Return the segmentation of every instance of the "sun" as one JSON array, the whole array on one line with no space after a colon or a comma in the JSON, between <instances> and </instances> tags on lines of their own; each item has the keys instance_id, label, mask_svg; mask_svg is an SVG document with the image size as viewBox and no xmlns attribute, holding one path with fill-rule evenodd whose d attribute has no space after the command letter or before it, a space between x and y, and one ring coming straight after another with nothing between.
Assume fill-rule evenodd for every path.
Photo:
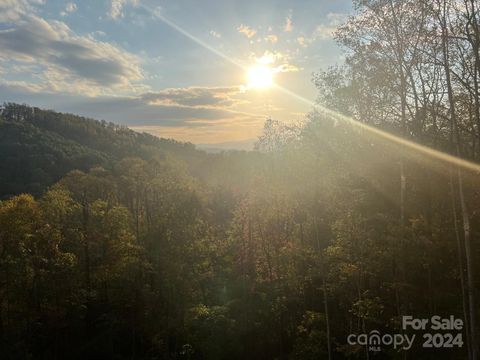
<instances>
[{"instance_id":1,"label":"sun","mask_svg":"<svg viewBox=\"0 0 480 360\"><path fill-rule=\"evenodd\" d=\"M252 66L248 68L247 73L247 85L249 88L264 89L271 87L273 83L274 71L273 69L265 65L257 65Z\"/></svg>"}]
</instances>

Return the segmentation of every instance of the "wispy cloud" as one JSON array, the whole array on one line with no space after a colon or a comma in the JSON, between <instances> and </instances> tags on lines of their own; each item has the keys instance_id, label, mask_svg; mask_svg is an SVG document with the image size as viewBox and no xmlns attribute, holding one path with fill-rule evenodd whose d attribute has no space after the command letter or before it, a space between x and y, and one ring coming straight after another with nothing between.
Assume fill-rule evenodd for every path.
<instances>
[{"instance_id":1,"label":"wispy cloud","mask_svg":"<svg viewBox=\"0 0 480 360\"><path fill-rule=\"evenodd\" d=\"M334 33L338 26L342 24L346 20L347 16L346 14L334 13L327 13L327 23L318 25L313 34L313 39L327 39L332 37Z\"/></svg>"},{"instance_id":2,"label":"wispy cloud","mask_svg":"<svg viewBox=\"0 0 480 360\"><path fill-rule=\"evenodd\" d=\"M114 19L121 18L125 16L124 11L124 6L128 4L136 6L139 2L139 0L111 0L110 4L110 8L108 14L107 14L110 18Z\"/></svg>"},{"instance_id":3,"label":"wispy cloud","mask_svg":"<svg viewBox=\"0 0 480 360\"><path fill-rule=\"evenodd\" d=\"M346 19L348 15L341 13L327 13L327 22L318 26L317 27L313 35L313 39L324 39L331 38L337 27L343 23Z\"/></svg>"},{"instance_id":4,"label":"wispy cloud","mask_svg":"<svg viewBox=\"0 0 480 360\"><path fill-rule=\"evenodd\" d=\"M246 25L242 24L237 28L237 30L238 32L243 34L249 39L255 36L257 32L256 30Z\"/></svg>"},{"instance_id":5,"label":"wispy cloud","mask_svg":"<svg viewBox=\"0 0 480 360\"><path fill-rule=\"evenodd\" d=\"M226 108L241 103L242 101L233 97L241 92L241 88L237 86L233 86L231 87L200 87L178 88L170 88L159 91L146 93L141 96L141 98L150 104L161 105L168 105L185 106L199 108L203 107L208 108Z\"/></svg>"},{"instance_id":6,"label":"wispy cloud","mask_svg":"<svg viewBox=\"0 0 480 360\"><path fill-rule=\"evenodd\" d=\"M285 63L276 67L275 70L277 72L283 72L281 73L290 72L294 72L301 71L299 70L301 69L294 65L286 63Z\"/></svg>"},{"instance_id":7,"label":"wispy cloud","mask_svg":"<svg viewBox=\"0 0 480 360\"><path fill-rule=\"evenodd\" d=\"M65 8L65 11L69 12L72 13L70 12L75 12L77 9L77 5L74 3L68 3Z\"/></svg>"},{"instance_id":8,"label":"wispy cloud","mask_svg":"<svg viewBox=\"0 0 480 360\"><path fill-rule=\"evenodd\" d=\"M271 43L274 44L278 42L278 36L273 34L270 34L265 37L265 39L266 41Z\"/></svg>"},{"instance_id":9,"label":"wispy cloud","mask_svg":"<svg viewBox=\"0 0 480 360\"><path fill-rule=\"evenodd\" d=\"M36 12L36 8L35 5L43 5L45 1L36 0L38 1L18 0L0 0L0 22L5 22L16 21L23 17L26 14L31 14Z\"/></svg>"},{"instance_id":10,"label":"wispy cloud","mask_svg":"<svg viewBox=\"0 0 480 360\"><path fill-rule=\"evenodd\" d=\"M304 36L301 36L297 37L296 41L299 45L303 46L307 46L308 41L309 40L304 37Z\"/></svg>"},{"instance_id":11,"label":"wispy cloud","mask_svg":"<svg viewBox=\"0 0 480 360\"><path fill-rule=\"evenodd\" d=\"M212 30L208 33L210 33L210 35L216 38L220 38L222 37L220 33L214 30Z\"/></svg>"},{"instance_id":12,"label":"wispy cloud","mask_svg":"<svg viewBox=\"0 0 480 360\"><path fill-rule=\"evenodd\" d=\"M311 36L301 36L297 37L296 42L300 45L304 47L309 45L317 40L331 39L338 26L342 24L346 19L349 15L342 13L328 13L327 16L326 21L318 25L315 29Z\"/></svg>"},{"instance_id":13,"label":"wispy cloud","mask_svg":"<svg viewBox=\"0 0 480 360\"><path fill-rule=\"evenodd\" d=\"M296 72L300 70L298 67L290 63L289 56L279 51L273 52L269 51L265 51L261 57L252 56L255 62L263 65L267 65L272 68L274 72L280 73L289 72Z\"/></svg>"},{"instance_id":14,"label":"wispy cloud","mask_svg":"<svg viewBox=\"0 0 480 360\"><path fill-rule=\"evenodd\" d=\"M70 13L76 12L77 8L77 5L74 3L67 3L64 10L60 12L61 17L62 16L66 16Z\"/></svg>"},{"instance_id":15,"label":"wispy cloud","mask_svg":"<svg viewBox=\"0 0 480 360\"><path fill-rule=\"evenodd\" d=\"M287 32L291 32L293 29L293 24L291 15L288 15L285 21L284 31Z\"/></svg>"}]
</instances>

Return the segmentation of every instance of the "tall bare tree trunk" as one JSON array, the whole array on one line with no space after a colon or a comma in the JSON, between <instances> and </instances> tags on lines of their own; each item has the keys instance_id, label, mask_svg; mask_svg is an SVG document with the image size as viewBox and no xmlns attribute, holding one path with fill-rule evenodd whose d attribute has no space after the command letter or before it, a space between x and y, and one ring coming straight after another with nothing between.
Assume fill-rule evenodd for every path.
<instances>
[{"instance_id":1,"label":"tall bare tree trunk","mask_svg":"<svg viewBox=\"0 0 480 360\"><path fill-rule=\"evenodd\" d=\"M467 34L467 38L472 47L473 57L474 55L473 83L474 87L473 91L474 95L474 111L477 128L477 135L480 142L480 87L479 83L480 79L480 26L478 22L477 15L478 10L476 7L477 0L470 0L468 4L467 0L465 3L467 17L468 17L466 29ZM470 33L469 27L473 30Z\"/></svg>"},{"instance_id":2,"label":"tall bare tree trunk","mask_svg":"<svg viewBox=\"0 0 480 360\"><path fill-rule=\"evenodd\" d=\"M465 276L465 269L463 259L463 245L460 236L458 227L458 223L457 206L455 198L455 189L453 172L450 170L450 188L451 202L454 226L454 229L457 246L457 254L459 270L460 281L462 296L462 302L463 314L465 321L465 326L468 359L476 360L472 358L472 348L471 339L470 324L468 308L468 303L466 295Z\"/></svg>"},{"instance_id":3,"label":"tall bare tree trunk","mask_svg":"<svg viewBox=\"0 0 480 360\"><path fill-rule=\"evenodd\" d=\"M469 301L470 309L470 332L471 338L472 358L477 360L478 352L478 347L476 335L476 317L475 308L476 306L475 301L474 274L472 254L471 243L471 231L469 214L464 195L462 174L459 168L457 171L459 188L459 195L462 214L465 242L466 265L467 273L467 290Z\"/></svg>"},{"instance_id":4,"label":"tall bare tree trunk","mask_svg":"<svg viewBox=\"0 0 480 360\"><path fill-rule=\"evenodd\" d=\"M328 295L326 287L326 278L325 267L323 259L323 256L321 256L320 240L317 221L314 216L315 238L316 246L319 253L321 257L322 284L323 295L324 305L325 317L325 321L327 340L327 344L328 360L332 360L331 344L330 325L330 315L328 305Z\"/></svg>"},{"instance_id":5,"label":"tall bare tree trunk","mask_svg":"<svg viewBox=\"0 0 480 360\"><path fill-rule=\"evenodd\" d=\"M478 347L476 337L475 304L474 283L474 276L471 243L471 235L469 214L465 199L462 173L459 167L457 168L458 184L458 191L462 215L466 261L467 279L467 291L469 302L469 316L472 358L477 360L478 354ZM446 0L442 0L441 14L439 17L442 29L442 40L443 62L446 80L448 99L450 107L450 143L457 156L461 156L460 145L460 139L455 108L455 102L451 78L451 71L449 61L448 34L447 15L447 9Z\"/></svg>"},{"instance_id":6,"label":"tall bare tree trunk","mask_svg":"<svg viewBox=\"0 0 480 360\"><path fill-rule=\"evenodd\" d=\"M323 276L323 287L324 309L325 313L326 331L327 338L327 342L328 360L332 360L331 346L330 331L330 317L328 305L328 296L326 287L326 283L325 274Z\"/></svg>"}]
</instances>

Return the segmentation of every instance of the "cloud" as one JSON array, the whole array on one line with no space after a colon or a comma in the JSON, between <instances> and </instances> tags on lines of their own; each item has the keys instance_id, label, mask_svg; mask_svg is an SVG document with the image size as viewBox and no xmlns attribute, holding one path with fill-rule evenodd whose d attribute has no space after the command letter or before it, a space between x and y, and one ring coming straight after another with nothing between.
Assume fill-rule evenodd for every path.
<instances>
[{"instance_id":1,"label":"cloud","mask_svg":"<svg viewBox=\"0 0 480 360\"><path fill-rule=\"evenodd\" d=\"M299 45L303 46L307 46L307 44L308 40L303 36L298 36L296 40Z\"/></svg>"},{"instance_id":2,"label":"cloud","mask_svg":"<svg viewBox=\"0 0 480 360\"><path fill-rule=\"evenodd\" d=\"M13 61L26 64L35 64L39 69L37 76L43 78L46 89L57 91L85 91L94 92L132 87L134 82L142 79L143 75L139 67L139 59L132 54L105 42L98 41L91 37L77 36L65 23L58 21L47 21L34 15L25 16L12 27L5 30L0 30L0 62L8 63Z\"/></svg>"},{"instance_id":3,"label":"cloud","mask_svg":"<svg viewBox=\"0 0 480 360\"><path fill-rule=\"evenodd\" d=\"M122 12L124 2L121 0L112 0L111 3L110 9L108 13L108 17L109 16L114 19L115 19L119 17L123 17L124 16Z\"/></svg>"},{"instance_id":4,"label":"cloud","mask_svg":"<svg viewBox=\"0 0 480 360\"><path fill-rule=\"evenodd\" d=\"M138 5L138 0L111 0L109 12L107 14L111 19L123 18L125 15L123 11L125 5L129 4L134 6Z\"/></svg>"},{"instance_id":5,"label":"cloud","mask_svg":"<svg viewBox=\"0 0 480 360\"><path fill-rule=\"evenodd\" d=\"M167 104L155 103L147 101L141 97L98 97L93 99L70 105L71 111L89 116L104 118L119 123L135 126L151 125L174 126L194 126L191 121L198 120L206 120L214 122L224 119L231 119L238 116L236 112L221 108L180 106L176 104Z\"/></svg>"},{"instance_id":6,"label":"cloud","mask_svg":"<svg viewBox=\"0 0 480 360\"><path fill-rule=\"evenodd\" d=\"M290 64L290 58L285 54L281 52L275 51L277 52L273 52L266 50L261 57L252 56L254 61L258 63L272 68L274 72L279 73L292 72L296 72L300 70L296 65Z\"/></svg>"},{"instance_id":7,"label":"cloud","mask_svg":"<svg viewBox=\"0 0 480 360\"><path fill-rule=\"evenodd\" d=\"M279 51L267 51L269 50L265 51L261 57L254 57L255 61L263 65L267 65L272 66L276 64L277 64L277 66L289 67L293 67L292 65L288 65L288 62L291 60L289 55L285 53L283 53Z\"/></svg>"},{"instance_id":8,"label":"cloud","mask_svg":"<svg viewBox=\"0 0 480 360\"><path fill-rule=\"evenodd\" d=\"M65 10L60 12L61 17L62 16L66 16L70 13L72 13L76 11L77 9L77 5L74 3L69 3L65 6Z\"/></svg>"},{"instance_id":9,"label":"cloud","mask_svg":"<svg viewBox=\"0 0 480 360\"><path fill-rule=\"evenodd\" d=\"M331 38L338 27L340 25L347 19L347 15L342 13L327 13L327 22L318 26L315 30L313 37L315 39L326 39Z\"/></svg>"},{"instance_id":10,"label":"cloud","mask_svg":"<svg viewBox=\"0 0 480 360\"><path fill-rule=\"evenodd\" d=\"M100 30L96 30L91 33L91 36L96 37L105 37L106 35L106 33L105 32Z\"/></svg>"},{"instance_id":11,"label":"cloud","mask_svg":"<svg viewBox=\"0 0 480 360\"><path fill-rule=\"evenodd\" d=\"M77 5L74 3L68 3L65 8L65 11L70 12L68 13L75 12L77 9Z\"/></svg>"},{"instance_id":12,"label":"cloud","mask_svg":"<svg viewBox=\"0 0 480 360\"><path fill-rule=\"evenodd\" d=\"M170 88L155 92L149 92L142 95L141 98L149 104L173 106L171 105L199 108L226 108L241 103L241 101L232 97L242 92L239 86L234 86L232 87L200 87L178 88Z\"/></svg>"},{"instance_id":13,"label":"cloud","mask_svg":"<svg viewBox=\"0 0 480 360\"><path fill-rule=\"evenodd\" d=\"M335 32L336 28L331 26L325 25L321 24L323 25L319 25L316 29L313 36L313 40L320 39L328 39L332 37L334 32Z\"/></svg>"},{"instance_id":14,"label":"cloud","mask_svg":"<svg viewBox=\"0 0 480 360\"><path fill-rule=\"evenodd\" d=\"M220 33L214 30L211 30L210 33L210 35L216 38L220 38L222 37Z\"/></svg>"},{"instance_id":15,"label":"cloud","mask_svg":"<svg viewBox=\"0 0 480 360\"><path fill-rule=\"evenodd\" d=\"M278 37L276 35L272 34L265 36L265 40L273 44L277 43L278 41Z\"/></svg>"},{"instance_id":16,"label":"cloud","mask_svg":"<svg viewBox=\"0 0 480 360\"><path fill-rule=\"evenodd\" d=\"M287 32L291 32L293 29L293 24L292 19L290 14L286 19L285 22L284 31Z\"/></svg>"},{"instance_id":17,"label":"cloud","mask_svg":"<svg viewBox=\"0 0 480 360\"><path fill-rule=\"evenodd\" d=\"M254 60L259 63L263 65L270 65L284 58L286 56L280 52L273 52L266 50L261 57L259 57L253 56Z\"/></svg>"},{"instance_id":18,"label":"cloud","mask_svg":"<svg viewBox=\"0 0 480 360\"><path fill-rule=\"evenodd\" d=\"M331 12L327 14L327 19L328 19L330 24L338 26L342 24L347 20L348 16L348 14L344 13L335 13Z\"/></svg>"},{"instance_id":19,"label":"cloud","mask_svg":"<svg viewBox=\"0 0 480 360\"><path fill-rule=\"evenodd\" d=\"M310 37L305 36L301 36L297 37L296 42L303 47L306 47L311 44L317 40L322 40L331 39L338 26L345 22L348 16L347 14L341 13L328 13L325 21L317 26L313 32Z\"/></svg>"},{"instance_id":20,"label":"cloud","mask_svg":"<svg viewBox=\"0 0 480 360\"><path fill-rule=\"evenodd\" d=\"M24 0L0 0L0 22L11 22L19 20L24 14L35 13L36 11L35 5L43 5L45 2L41 0L32 1Z\"/></svg>"},{"instance_id":21,"label":"cloud","mask_svg":"<svg viewBox=\"0 0 480 360\"><path fill-rule=\"evenodd\" d=\"M290 72L297 72L301 69L296 66L291 64L285 63L286 64L282 64L276 67L275 70L277 72L283 72L281 73Z\"/></svg>"},{"instance_id":22,"label":"cloud","mask_svg":"<svg viewBox=\"0 0 480 360\"><path fill-rule=\"evenodd\" d=\"M253 37L257 32L256 30L246 25L242 24L237 28L237 30L238 32L243 34L249 39Z\"/></svg>"},{"instance_id":23,"label":"cloud","mask_svg":"<svg viewBox=\"0 0 480 360\"><path fill-rule=\"evenodd\" d=\"M14 94L18 93L22 94L27 93L34 94L32 93L37 93L43 90L43 88L41 85L29 82L24 81L10 80L0 80L0 94L7 93L14 93Z\"/></svg>"}]
</instances>

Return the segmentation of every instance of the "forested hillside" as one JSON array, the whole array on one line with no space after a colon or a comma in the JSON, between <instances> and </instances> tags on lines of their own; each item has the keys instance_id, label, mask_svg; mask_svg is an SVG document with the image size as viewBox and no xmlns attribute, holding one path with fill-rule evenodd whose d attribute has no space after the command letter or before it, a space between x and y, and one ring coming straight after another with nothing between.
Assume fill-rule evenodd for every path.
<instances>
[{"instance_id":1,"label":"forested hillside","mask_svg":"<svg viewBox=\"0 0 480 360\"><path fill-rule=\"evenodd\" d=\"M154 137L145 133L141 134L124 127L103 121L99 121L69 114L65 114L14 103L7 103L0 109L0 147L1 159L0 198L6 196L23 192L29 192L38 195L72 169L87 170L94 166L112 167L113 163L127 156L137 156L143 159L161 158L172 152L179 158L189 156L194 159L194 145Z\"/></svg>"},{"instance_id":2,"label":"forested hillside","mask_svg":"<svg viewBox=\"0 0 480 360\"><path fill-rule=\"evenodd\" d=\"M478 359L478 291L480 271L480 166L480 69L478 4L474 1L355 1L358 13L336 32L337 40L346 50L346 64L316 74L313 79L319 91L318 106L297 126L268 119L254 151L210 154L195 150L193 145L159 139L108 123L7 103L0 119L0 235L0 345L5 359L330 359ZM403 334L402 317L407 315L422 319L436 315L463 319L462 343L447 349L423 348L421 334L408 350L384 345L379 351L347 342L348 335L374 332Z\"/></svg>"}]
</instances>

